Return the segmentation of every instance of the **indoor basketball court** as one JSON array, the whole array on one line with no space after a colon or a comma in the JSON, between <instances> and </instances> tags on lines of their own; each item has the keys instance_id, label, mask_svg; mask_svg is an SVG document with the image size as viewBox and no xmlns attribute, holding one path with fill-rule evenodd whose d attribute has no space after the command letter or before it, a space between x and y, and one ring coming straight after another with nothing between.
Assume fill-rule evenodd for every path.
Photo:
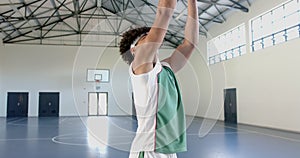
<instances>
[{"instance_id":1,"label":"indoor basketball court","mask_svg":"<svg viewBox=\"0 0 300 158\"><path fill-rule=\"evenodd\" d=\"M151 26L155 18L159 0L5 0L0 2L0 157L7 158L67 158L128 158L138 125L137 111L128 66L120 56L119 48L123 33L131 29L146 26ZM300 96L300 76L299 72L300 62L300 0L275 0L271 1L255 0L197 0L199 31L199 41L185 67L176 74L181 92L186 120L187 151L177 153L177 158L300 158ZM159 52L159 58L167 57L186 39L184 30L188 14L188 0L178 0L164 40Z\"/></svg>"}]
</instances>

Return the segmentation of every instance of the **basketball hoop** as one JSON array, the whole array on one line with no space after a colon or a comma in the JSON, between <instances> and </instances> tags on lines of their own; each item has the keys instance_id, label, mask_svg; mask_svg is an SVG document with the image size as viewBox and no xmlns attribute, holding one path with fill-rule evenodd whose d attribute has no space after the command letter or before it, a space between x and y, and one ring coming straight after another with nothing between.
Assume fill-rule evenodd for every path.
<instances>
[{"instance_id":1,"label":"basketball hoop","mask_svg":"<svg viewBox=\"0 0 300 158\"><path fill-rule=\"evenodd\" d=\"M95 79L95 91L98 91L102 88L100 86L101 80Z\"/></svg>"}]
</instances>

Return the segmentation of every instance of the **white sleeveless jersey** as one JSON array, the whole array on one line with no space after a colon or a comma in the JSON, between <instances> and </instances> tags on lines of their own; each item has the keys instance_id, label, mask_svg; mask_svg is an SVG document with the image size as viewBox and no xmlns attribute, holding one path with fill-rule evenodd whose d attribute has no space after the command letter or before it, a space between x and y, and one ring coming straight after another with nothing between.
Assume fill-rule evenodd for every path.
<instances>
[{"instance_id":1,"label":"white sleeveless jersey","mask_svg":"<svg viewBox=\"0 0 300 158\"><path fill-rule=\"evenodd\" d=\"M157 62L152 70L146 74L135 75L132 70L132 65L130 65L129 72L130 74L136 112L138 123L137 131L131 147L131 153L148 152L154 152L166 154L172 154L179 152L186 151L185 117L179 88L175 76L168 63L162 63L157 60ZM135 154L131 154L130 158L139 158Z\"/></svg>"}]
</instances>

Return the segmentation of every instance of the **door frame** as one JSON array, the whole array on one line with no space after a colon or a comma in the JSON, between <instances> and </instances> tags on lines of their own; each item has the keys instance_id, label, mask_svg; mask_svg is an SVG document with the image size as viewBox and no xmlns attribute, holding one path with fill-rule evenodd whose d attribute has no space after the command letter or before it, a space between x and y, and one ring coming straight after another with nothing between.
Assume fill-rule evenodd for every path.
<instances>
[{"instance_id":1,"label":"door frame","mask_svg":"<svg viewBox=\"0 0 300 158\"><path fill-rule=\"evenodd\" d=\"M225 94L223 95L224 101L224 106L223 104L224 112L224 121L225 123L236 124L238 123L238 107L237 103L238 104L237 99L238 101L237 94L237 88L227 88L225 89L224 89L223 93ZM235 122L226 122L226 101L225 103L226 99L226 93L229 91L235 91L235 103L237 104L233 105L235 106L235 114L236 114L235 118Z\"/></svg>"},{"instance_id":2,"label":"door frame","mask_svg":"<svg viewBox=\"0 0 300 158\"><path fill-rule=\"evenodd\" d=\"M108 116L108 92L88 92L88 101L87 108L88 116ZM90 115L89 105L90 101L90 98L89 97L91 93L96 93L98 98L98 94L101 93L105 93L106 95L106 114L104 115L99 115L99 111L98 107L100 106L97 106L97 115ZM98 104L98 99L97 102Z\"/></svg>"},{"instance_id":3,"label":"door frame","mask_svg":"<svg viewBox=\"0 0 300 158\"><path fill-rule=\"evenodd\" d=\"M41 114L39 112L40 108L40 93L58 93L58 116L55 117L60 117L61 108L60 104L61 106L61 92L59 91L50 90L48 91L38 91L37 96L37 105L38 103L37 108L37 116L40 117L39 115Z\"/></svg>"},{"instance_id":4,"label":"door frame","mask_svg":"<svg viewBox=\"0 0 300 158\"><path fill-rule=\"evenodd\" d=\"M8 99L9 93L26 93L28 94L27 103L28 103L27 108L27 113L26 117L27 117L31 116L29 115L30 111L30 91L26 90L7 90L6 93L5 101L6 105L4 110L6 111L5 113L5 117L8 117Z\"/></svg>"}]
</instances>

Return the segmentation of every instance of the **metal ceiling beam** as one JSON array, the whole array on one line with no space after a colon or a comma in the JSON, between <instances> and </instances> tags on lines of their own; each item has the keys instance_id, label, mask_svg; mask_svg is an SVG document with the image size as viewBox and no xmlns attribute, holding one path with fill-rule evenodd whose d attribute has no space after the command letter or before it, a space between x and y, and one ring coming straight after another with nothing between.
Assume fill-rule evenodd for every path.
<instances>
[{"instance_id":1,"label":"metal ceiling beam","mask_svg":"<svg viewBox=\"0 0 300 158\"><path fill-rule=\"evenodd\" d=\"M215 5L214 6L216 10L217 10L219 15L220 15L221 18L222 16L223 21L226 21L226 18L222 15L220 14L221 12L219 8Z\"/></svg>"},{"instance_id":2,"label":"metal ceiling beam","mask_svg":"<svg viewBox=\"0 0 300 158\"><path fill-rule=\"evenodd\" d=\"M249 12L249 9L242 5L240 3L233 0L228 0L240 8L240 10L242 10L244 12ZM234 6L233 6L234 8L236 7Z\"/></svg>"},{"instance_id":3,"label":"metal ceiling beam","mask_svg":"<svg viewBox=\"0 0 300 158\"><path fill-rule=\"evenodd\" d=\"M154 16L156 14L156 10L151 7L157 8L156 7L156 6L152 4L147 1L143 0L140 0L145 3L141 5L141 7L145 5L148 5L153 11ZM130 22L134 24L137 24L137 22L130 19L131 18L126 17L126 13L123 12L125 11L119 13L122 14L118 16L121 16L124 20L124 18ZM169 30L167 33L167 36L168 34L171 38L180 37L180 39L179 40L183 39L182 35L178 36L177 33L177 31L175 34L170 32ZM179 42L177 38L176 41L177 39L176 43L174 43L174 40L169 39L165 41L172 42L173 45L177 45L182 42L180 40ZM133 8L131 9L136 11L138 16L140 16L143 14L136 9L137 7L132 4ZM107 8L105 8L105 9L114 14L117 14L116 8L115 11L111 10ZM185 23L185 21L183 21L179 19L179 22L180 20L182 24L177 23L179 24L178 25L186 24ZM145 24L146 26L147 24L147 22L146 20L142 18L142 20ZM200 31L202 35L206 35L206 33L201 30ZM117 1L120 3L122 3L123 2ZM145 16L149 16L147 15L142 15ZM153 22L151 21L149 22L148 23L149 23ZM123 4L123 5L121 4L123 6L125 5ZM124 0L122 1L124 2ZM117 4L116 6L118 6ZM129 8L128 6L127 8ZM120 10L119 8L118 10Z\"/></svg>"},{"instance_id":4,"label":"metal ceiling beam","mask_svg":"<svg viewBox=\"0 0 300 158\"><path fill-rule=\"evenodd\" d=\"M79 4L79 0L73 0L74 9L75 19L76 17L77 28L77 32L79 35L81 28L81 24L79 16L80 8Z\"/></svg>"},{"instance_id":5,"label":"metal ceiling beam","mask_svg":"<svg viewBox=\"0 0 300 158\"><path fill-rule=\"evenodd\" d=\"M77 30L70 25L68 24L63 20L61 20L62 18L61 19L61 14L59 12L59 8L63 7L63 5L66 9L67 7L65 6L65 2L70 4L70 2L66 2L66 0L65 0L62 2L55 0L60 4L57 8L55 1L53 0L51 0L51 2L53 6L55 9L51 16L49 16L49 17L45 23L44 24L48 22L49 20L53 18L53 17L55 13L60 20L57 22L61 22L63 23L75 32L77 32ZM74 14L76 13L71 10L70 11L70 12L69 16L72 12Z\"/></svg>"},{"instance_id":6,"label":"metal ceiling beam","mask_svg":"<svg viewBox=\"0 0 300 158\"><path fill-rule=\"evenodd\" d=\"M110 27L115 33L116 31L113 26L113 25L108 17L103 10L103 8L101 8L97 10L102 11L103 15L105 16Z\"/></svg>"},{"instance_id":7,"label":"metal ceiling beam","mask_svg":"<svg viewBox=\"0 0 300 158\"><path fill-rule=\"evenodd\" d=\"M47 1L48 0L44 0L44 2L39 5L39 6L35 8L36 9L29 14L31 15L25 16L27 19L31 17L35 18L34 13L35 15L36 11L40 9Z\"/></svg>"},{"instance_id":8,"label":"metal ceiling beam","mask_svg":"<svg viewBox=\"0 0 300 158\"><path fill-rule=\"evenodd\" d=\"M88 1L89 0L83 0L85 1L81 4L80 9L81 10L83 10L85 7Z\"/></svg>"},{"instance_id":9,"label":"metal ceiling beam","mask_svg":"<svg viewBox=\"0 0 300 158\"><path fill-rule=\"evenodd\" d=\"M213 19L215 20L216 18L218 21L222 21L223 24L224 21L223 20L218 18L219 17L216 17L210 13L207 12L208 9L214 6L212 5L214 4L211 4L205 8L201 9L200 7L199 10L200 11L201 11L198 16L201 17L204 13L212 17L210 20L207 21L209 21ZM206 29L205 24L202 24L202 26L206 31L207 29L207 27Z\"/></svg>"},{"instance_id":10,"label":"metal ceiling beam","mask_svg":"<svg viewBox=\"0 0 300 158\"><path fill-rule=\"evenodd\" d=\"M239 3L232 0L227 0L230 1L232 4L233 2L233 5L223 4L216 1L210 0L196 0L199 2L205 3L207 4L216 5L228 8L236 9L240 10L244 12L248 12L249 10L249 9Z\"/></svg>"},{"instance_id":11,"label":"metal ceiling beam","mask_svg":"<svg viewBox=\"0 0 300 158\"><path fill-rule=\"evenodd\" d=\"M30 15L29 14L29 18L31 16L34 16L34 13L40 8L36 8L33 12L29 7L26 7L27 11L25 11L25 15L23 15L24 20L29 22L31 20L27 19L27 17L26 13L29 12ZM33 19L36 23L36 24L40 26L41 24L37 19L33 18ZM39 6L43 6L41 5L45 4L46 1L45 1Z\"/></svg>"},{"instance_id":12,"label":"metal ceiling beam","mask_svg":"<svg viewBox=\"0 0 300 158\"><path fill-rule=\"evenodd\" d=\"M82 32L90 21L94 15L97 10L97 8L95 8L93 12L91 12L93 13L89 15L88 19L84 25L83 23L83 25L80 32Z\"/></svg>"},{"instance_id":13,"label":"metal ceiling beam","mask_svg":"<svg viewBox=\"0 0 300 158\"><path fill-rule=\"evenodd\" d=\"M41 35L42 40L49 32L53 30L54 26L55 28L57 24L58 26L58 23L54 23L53 26L49 27L51 28L47 30L43 30L43 29L42 27L41 32L46 31L45 33Z\"/></svg>"},{"instance_id":14,"label":"metal ceiling beam","mask_svg":"<svg viewBox=\"0 0 300 158\"><path fill-rule=\"evenodd\" d=\"M68 2L61 2L58 0L55 1L59 4L60 4L66 9L70 12L72 12L74 11L67 6L67 5L71 4L75 3L73 2L77 0L73 0ZM54 1L53 2L55 5Z\"/></svg>"},{"instance_id":15,"label":"metal ceiling beam","mask_svg":"<svg viewBox=\"0 0 300 158\"><path fill-rule=\"evenodd\" d=\"M200 20L208 21L213 20L213 22L217 23L221 23L225 22L217 19L213 19L203 18L199 17L199 21Z\"/></svg>"},{"instance_id":16,"label":"metal ceiling beam","mask_svg":"<svg viewBox=\"0 0 300 158\"><path fill-rule=\"evenodd\" d=\"M30 25L32 27L29 29L33 30L35 29L33 29L36 25L40 26L41 25L38 20L32 20L35 21L35 25L34 23L35 26L34 26L29 22L31 21L26 18L27 14L28 11L32 16L37 9L33 12L32 11L29 7L30 6L26 6L25 9L24 15L20 10L17 9L16 12L17 12L21 15L23 19L22 21L25 22L19 27L21 27L26 24ZM24 4L25 4L25 1L23 0L19 0ZM20 30L21 29L17 28L18 32L21 34ZM12 8L16 6L10 6L13 7L11 8L15 10L15 8ZM45 3L40 4L42 5Z\"/></svg>"},{"instance_id":17,"label":"metal ceiling beam","mask_svg":"<svg viewBox=\"0 0 300 158\"><path fill-rule=\"evenodd\" d=\"M30 5L35 3L40 2L40 0L36 0L29 3L25 3L27 4L22 3L22 5L15 8L19 9L18 10L24 7L30 6ZM6 11L0 14L0 16L1 16L8 13L13 12L15 11L12 9L7 11Z\"/></svg>"},{"instance_id":18,"label":"metal ceiling beam","mask_svg":"<svg viewBox=\"0 0 300 158\"><path fill-rule=\"evenodd\" d=\"M3 42L9 37L13 37L11 35L17 32L18 34L22 34L18 28L16 28L16 26L9 21L7 21L9 25L9 27L11 27L15 30L13 31L3 38ZM23 17L22 13L17 9L12 7L16 7L11 5L10 6L14 12L13 11L11 15L15 14L15 12L19 12L19 15L20 13ZM27 20L27 22L22 24L22 26L27 23L29 22ZM25 5L27 4L23 3L24 6L27 6Z\"/></svg>"},{"instance_id":19,"label":"metal ceiling beam","mask_svg":"<svg viewBox=\"0 0 300 158\"><path fill-rule=\"evenodd\" d=\"M49 16L50 15L43 17L37 17L37 16L46 14L47 13L52 12L53 10L53 8L49 9L45 11L41 12L37 14L35 14L35 17L25 17L29 20L36 19L47 18L47 19L55 17L59 17L61 19L62 16L66 16L64 17L71 15L69 14L63 15L57 14L59 15L55 15ZM27 24L25 23L24 23L16 29L20 30L23 29L28 29L28 27L23 27L23 25ZM19 20L15 23L13 24L15 25L21 22L25 22L23 20ZM39 8L41 8L43 4L43 2L40 6L36 6ZM69 25L67 26L74 30L74 28L73 28ZM5 27L4 28L10 27L10 25ZM23 17L20 17L20 19L23 19ZM35 26L39 28L41 26ZM14 18L12 17L10 17L10 19ZM13 11L12 14L14 14ZM44 0L46 1L48 0ZM55 6L54 8L56 8ZM13 20L9 20L11 21Z\"/></svg>"},{"instance_id":20,"label":"metal ceiling beam","mask_svg":"<svg viewBox=\"0 0 300 158\"><path fill-rule=\"evenodd\" d=\"M125 14L122 14L121 19L118 26L117 31L118 32L120 32L120 30L122 23L125 18ZM127 10L127 9L129 5L129 1L127 1L126 5L123 6L123 10Z\"/></svg>"},{"instance_id":21,"label":"metal ceiling beam","mask_svg":"<svg viewBox=\"0 0 300 158\"><path fill-rule=\"evenodd\" d=\"M48 23L44 23L39 29L46 27L51 25L62 21L66 19L74 16L73 12L71 15L70 13L70 15L63 18L57 21L55 21ZM4 44L5 43L9 43L8 42L17 38L28 34L32 32L33 31L29 31L25 32L17 36L16 36L4 41L3 39ZM85 9L80 12L84 12L92 9L96 7L91 7L86 9Z\"/></svg>"},{"instance_id":22,"label":"metal ceiling beam","mask_svg":"<svg viewBox=\"0 0 300 158\"><path fill-rule=\"evenodd\" d=\"M133 20L128 18L123 10L122 12L121 9L119 6L124 5L123 2L119 1L118 2L122 4L118 5L116 2L118 1L112 0L111 2L113 6L115 6L119 9L112 10L108 8L107 8L104 6L102 6L102 8L113 14L116 14L122 17L128 21L134 24L137 24L135 20L134 22ZM131 8L127 6L128 9L132 9L134 12L134 10L136 11L138 16L141 16L141 14L136 8L136 6L134 6ZM140 6L147 5L145 4L149 5L154 6L154 5L150 3L143 0L140 1L144 2L144 4ZM174 43L174 42L170 40L167 40L165 41L172 42L173 45L178 45L178 43ZM147 24L144 19L143 18L143 22L146 24ZM168 33L166 34L171 34L168 30Z\"/></svg>"},{"instance_id":23,"label":"metal ceiling beam","mask_svg":"<svg viewBox=\"0 0 300 158\"><path fill-rule=\"evenodd\" d=\"M2 3L1 2L0 7L3 6L17 5L23 5L23 3Z\"/></svg>"},{"instance_id":24,"label":"metal ceiling beam","mask_svg":"<svg viewBox=\"0 0 300 158\"><path fill-rule=\"evenodd\" d=\"M92 32L88 30L84 31L84 29L92 19L107 19L109 25L112 29L111 35L119 35L122 29L122 24L125 20L135 25L149 25L153 22L151 20L156 13L156 6L147 0L142 0L138 1L132 0L102 0L101 9L97 7L97 1L83 0L74 0L70 1L62 0L51 0L53 3L58 5L58 7L53 4L53 8L49 7L42 7L49 0L38 0L27 3L23 0L24 3L19 3L20 6L15 6L18 10L22 8L26 11L22 18L14 15L15 8L13 8L0 14L0 22L7 23L7 26L3 24L0 30L6 36L6 40L3 40L4 43L12 43L27 40L25 39L16 39L22 36L30 40L53 38L74 34L86 34ZM209 5L203 9L199 8L199 22L202 24L199 34L206 35L207 30L205 26L212 22L218 23L222 23L226 20L223 16L228 11L233 9L248 12L248 9L240 3L244 1L250 2L247 0L239 0L241 1L228 0L228 3L222 3L217 0L196 0ZM174 47L180 44L184 38L182 31L184 29L185 21L179 18L174 23L169 26L174 28L174 30L168 30L165 40L167 43L164 44ZM150 8L151 16L141 12L138 8L146 7L146 4ZM30 33L34 31L26 31L29 29L36 30L40 30L40 37L34 37ZM219 14L215 15L212 14L207 10L212 7L215 7ZM66 32L61 35L48 35L52 31L56 31ZM77 27L75 28L71 25L72 23L68 24L68 18L72 18ZM62 29L56 28L58 23L63 23L64 26L68 26ZM93 34L102 35L106 35L109 33L101 31L102 32L93 32ZM200 16L204 14L212 17L210 18L204 18ZM107 14L103 11L105 10L115 15L113 16ZM95 14L97 10L102 11L101 15ZM33 27L23 26L28 23L32 25ZM86 18L88 21L81 21L80 18ZM140 18L133 18L128 14L135 16L135 15ZM221 12L221 7L225 8L225 10ZM181 2L187 7L184 1ZM36 8L32 9L31 5L32 5ZM32 24L29 21L36 22ZM75 8L71 7L72 3ZM19 33L14 34L17 30ZM228 4L232 2L232 6ZM90 4L94 5L90 8ZM89 6L89 8L84 7ZM186 17L187 15L182 16Z\"/></svg>"},{"instance_id":25,"label":"metal ceiling beam","mask_svg":"<svg viewBox=\"0 0 300 158\"><path fill-rule=\"evenodd\" d=\"M90 16L95 16L95 18L97 17L99 19L105 19L105 16L104 15L100 15L86 14L80 14L79 17L82 18L88 18ZM27 20L37 20L48 19L50 16L38 16L40 17L33 16L35 17L27 18ZM13 18L14 17L10 18L9 22L23 22L23 20L18 17L16 18L17 17ZM50 17L54 18L58 18L61 17L68 16L71 14L62 14L58 15L54 15ZM4 17L2 18L6 18L8 17Z\"/></svg>"},{"instance_id":26,"label":"metal ceiling beam","mask_svg":"<svg viewBox=\"0 0 300 158\"><path fill-rule=\"evenodd\" d=\"M8 36L8 34L0 28L0 32L6 35L3 36Z\"/></svg>"},{"instance_id":27,"label":"metal ceiling beam","mask_svg":"<svg viewBox=\"0 0 300 158\"><path fill-rule=\"evenodd\" d=\"M46 25L51 19L53 15L54 17L55 13L59 18L60 20L61 18L59 12L58 13L59 7L60 9L63 5L65 1L66 3L66 0L65 0L61 3L60 4L57 8L56 4L54 0L50 0L50 1L52 5L55 10L54 11L47 19L43 24L42 26ZM62 20L58 21L58 22L62 22L60 21Z\"/></svg>"},{"instance_id":28,"label":"metal ceiling beam","mask_svg":"<svg viewBox=\"0 0 300 158\"><path fill-rule=\"evenodd\" d=\"M48 24L49 18L52 17L52 18L55 17L55 16L60 18L61 19L60 15L55 15L51 14L53 15L51 16L44 17L42 18L47 18L46 22L41 26L42 29L44 25L45 27L45 24ZM133 7L134 6L133 8L135 8L134 4L129 0L127 1L127 5L123 5L123 10L127 9L128 7L129 1ZM121 10L121 8L119 8L119 3L118 5L117 1L113 1L115 4L112 6L116 6L113 8L117 9L114 11L117 12L117 10ZM42 38L44 38L47 33L53 29L55 25L53 25L51 29L46 32L46 34L44 34ZM142 17L143 16L139 15L143 13L139 12L137 11L139 10L134 10L138 13L136 14ZM32 17L32 19L36 19L38 18L41 19L42 17L39 17L36 18ZM174 34L168 33L169 34L175 37L177 37ZM143 20L146 25L147 23L145 19L141 19ZM26 27L21 28L19 28L20 30L24 29L25 31ZM119 27L118 27L119 29L118 30L120 30L121 23L119 23ZM64 3L59 3L62 4L66 9L66 5L65 7ZM59 22L63 22L63 20L58 20L60 21L56 21ZM57 10L58 10L58 7L53 7ZM154 11L152 7L151 9L152 9L154 13L155 15L155 9ZM112 25L110 26L113 28L115 28ZM49 10L50 13L50 11L52 12L53 10ZM69 17L67 14L66 17ZM119 1L118 1L120 3L123 3ZM123 20L121 17L121 21ZM82 6L85 5L84 3ZM64 23L67 25L69 24ZM107 17L106 17L107 19L109 18ZM127 15L122 15L125 16ZM41 28L36 28L39 29ZM144 5L146 5L145 3ZM153 4L152 6L154 6ZM40 5L39 7L41 7ZM149 21L148 23L150 23ZM118 32L120 31L116 31ZM124 0L123 1L124 3ZM177 40L178 42L178 39Z\"/></svg>"},{"instance_id":29,"label":"metal ceiling beam","mask_svg":"<svg viewBox=\"0 0 300 158\"><path fill-rule=\"evenodd\" d=\"M37 14L35 14L35 17L30 16L32 17L25 17L29 20L30 20L34 18L39 19L43 17L37 17L37 16L45 14L54 10L53 9L52 7L51 9L49 9L45 11L41 12ZM10 19L9 21L11 21L11 19L19 19L17 20L20 22L22 22L23 17L12 17L12 15L8 16L4 16L9 19ZM45 16L44 18L49 18L49 16ZM44 0L47 1L49 0ZM42 7L41 5L40 7Z\"/></svg>"},{"instance_id":30,"label":"metal ceiling beam","mask_svg":"<svg viewBox=\"0 0 300 158\"><path fill-rule=\"evenodd\" d=\"M226 13L232 9L230 8L228 8L226 9L222 12L215 17L217 17L222 15ZM207 25L212 22L214 21L211 20L209 21L208 21L204 24ZM247 1L245 0L239 0L238 3L240 3L244 1Z\"/></svg>"}]
</instances>

